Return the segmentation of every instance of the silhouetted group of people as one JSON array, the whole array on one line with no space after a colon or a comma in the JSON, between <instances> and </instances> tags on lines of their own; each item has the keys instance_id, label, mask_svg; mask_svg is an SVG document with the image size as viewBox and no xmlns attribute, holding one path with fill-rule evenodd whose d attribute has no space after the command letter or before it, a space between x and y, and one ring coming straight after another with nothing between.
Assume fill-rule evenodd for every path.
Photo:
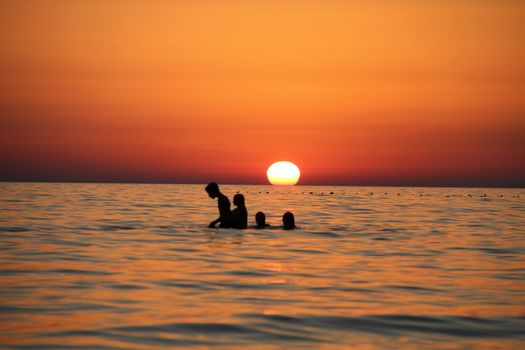
<instances>
[{"instance_id":1,"label":"silhouetted group of people","mask_svg":"<svg viewBox=\"0 0 525 350\"><path fill-rule=\"evenodd\" d=\"M211 228L215 228L218 223L220 228L231 228L244 229L248 228L248 214L245 202L245 197L241 194L236 194L233 198L234 210L231 210L231 205L228 197L220 192L218 184L214 182L207 184L205 189L211 199L218 198L218 203L219 217L208 225ZM290 212L286 212L282 217L283 224L282 229L291 230L296 228L294 215ZM266 215L262 212L257 212L255 216L256 226L252 227L259 229L270 228L271 226L266 223Z\"/></svg>"}]
</instances>

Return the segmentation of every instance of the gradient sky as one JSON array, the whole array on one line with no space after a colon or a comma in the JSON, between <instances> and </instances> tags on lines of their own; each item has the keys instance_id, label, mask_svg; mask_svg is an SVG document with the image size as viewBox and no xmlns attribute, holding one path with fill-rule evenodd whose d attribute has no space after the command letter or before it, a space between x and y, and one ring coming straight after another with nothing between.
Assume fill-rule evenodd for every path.
<instances>
[{"instance_id":1,"label":"gradient sky","mask_svg":"<svg viewBox=\"0 0 525 350\"><path fill-rule=\"evenodd\" d=\"M274 161L291 160L302 169L301 184L525 186L525 1L495 0L276 1L272 0L234 1L202 0L183 1L39 0L0 1L0 180L188 182L266 183L265 169Z\"/></svg>"}]
</instances>

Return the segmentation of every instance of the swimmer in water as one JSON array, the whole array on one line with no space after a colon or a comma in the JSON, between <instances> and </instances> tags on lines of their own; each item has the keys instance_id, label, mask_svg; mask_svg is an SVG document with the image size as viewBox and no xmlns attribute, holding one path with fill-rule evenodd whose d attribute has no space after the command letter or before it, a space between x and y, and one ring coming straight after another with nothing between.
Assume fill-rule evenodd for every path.
<instances>
[{"instance_id":1,"label":"swimmer in water","mask_svg":"<svg viewBox=\"0 0 525 350\"><path fill-rule=\"evenodd\" d=\"M271 226L268 224L266 224L266 217L264 213L262 212L257 212L255 216L256 226L253 227L259 229L269 228Z\"/></svg>"},{"instance_id":2,"label":"swimmer in water","mask_svg":"<svg viewBox=\"0 0 525 350\"><path fill-rule=\"evenodd\" d=\"M295 219L293 213L289 212L285 212L282 219L283 223L283 229L286 230L292 230L297 228L295 225Z\"/></svg>"},{"instance_id":3,"label":"swimmer in water","mask_svg":"<svg viewBox=\"0 0 525 350\"><path fill-rule=\"evenodd\" d=\"M233 199L233 202L236 207L231 213L232 223L233 228L243 229L247 229L248 214L246 209L244 196L241 194L236 194Z\"/></svg>"}]
</instances>

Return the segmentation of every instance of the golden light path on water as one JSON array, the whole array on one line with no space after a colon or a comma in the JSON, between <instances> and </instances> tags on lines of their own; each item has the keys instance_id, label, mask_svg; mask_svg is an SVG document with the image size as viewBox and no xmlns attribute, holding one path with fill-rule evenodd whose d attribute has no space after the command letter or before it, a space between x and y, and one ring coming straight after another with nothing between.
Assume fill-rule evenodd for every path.
<instances>
[{"instance_id":1,"label":"golden light path on water","mask_svg":"<svg viewBox=\"0 0 525 350\"><path fill-rule=\"evenodd\" d=\"M0 184L0 346L7 348L78 348L149 349L181 347L278 349L287 348L440 349L463 348L490 349L523 348L525 284L523 268L525 240L522 230L525 219L524 190L508 189L304 187L248 186L222 185L223 192L231 198L238 191L245 195L251 224L256 211L264 211L270 224L277 226L284 211L293 211L299 230L285 232L279 229L259 230L207 229L206 224L217 216L216 202L209 198L201 185L61 184Z\"/></svg>"}]
</instances>

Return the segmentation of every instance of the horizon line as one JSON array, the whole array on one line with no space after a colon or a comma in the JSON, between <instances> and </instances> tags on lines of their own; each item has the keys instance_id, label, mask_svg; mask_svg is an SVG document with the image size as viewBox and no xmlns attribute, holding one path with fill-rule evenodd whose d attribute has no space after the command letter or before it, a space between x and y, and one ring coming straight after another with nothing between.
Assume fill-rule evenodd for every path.
<instances>
[{"instance_id":1,"label":"horizon line","mask_svg":"<svg viewBox=\"0 0 525 350\"><path fill-rule=\"evenodd\" d=\"M359 184L306 184L284 185L275 185L268 183L264 184L256 183L244 183L220 182L219 185L257 186L295 187L297 186L312 187L400 187L423 188L460 188L483 189L525 189L525 185L521 186L516 186L512 185L506 186L482 185L464 185L460 186L456 185L406 185L384 184L371 184L367 185ZM200 185L204 186L208 183L183 182L153 181L149 182L143 181L79 181L57 181L21 180L0 180L0 183L31 183L54 184L130 184L153 185Z\"/></svg>"}]
</instances>

